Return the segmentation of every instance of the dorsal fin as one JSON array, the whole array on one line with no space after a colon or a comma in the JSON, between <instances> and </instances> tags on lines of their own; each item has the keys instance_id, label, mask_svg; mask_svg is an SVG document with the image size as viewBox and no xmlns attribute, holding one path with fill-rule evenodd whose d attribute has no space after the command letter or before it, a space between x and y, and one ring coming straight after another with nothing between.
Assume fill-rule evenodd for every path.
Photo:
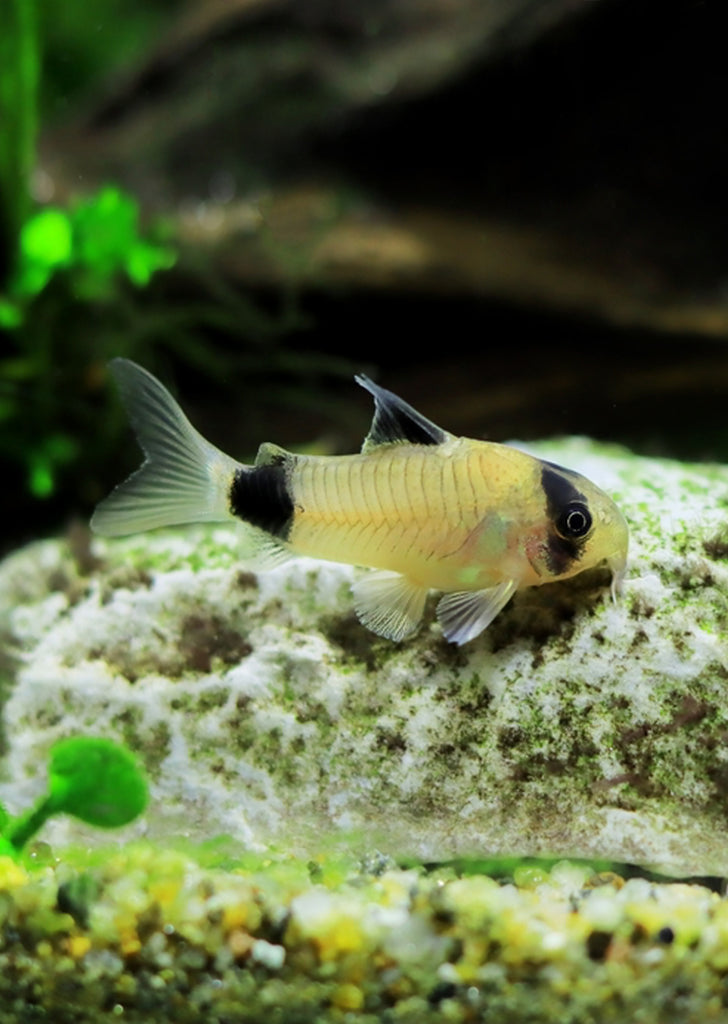
<instances>
[{"instance_id":1,"label":"dorsal fin","mask_svg":"<svg viewBox=\"0 0 728 1024\"><path fill-rule=\"evenodd\" d=\"M375 411L371 427L362 447L362 452L365 453L381 445L400 443L435 445L442 444L449 435L392 392L378 386L364 374L355 376L356 382L372 394L375 402Z\"/></svg>"}]
</instances>

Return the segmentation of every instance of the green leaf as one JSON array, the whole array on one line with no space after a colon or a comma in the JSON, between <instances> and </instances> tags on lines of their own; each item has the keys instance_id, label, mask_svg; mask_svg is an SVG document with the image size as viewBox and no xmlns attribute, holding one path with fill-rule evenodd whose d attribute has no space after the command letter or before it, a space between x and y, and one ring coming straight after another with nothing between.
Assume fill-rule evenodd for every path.
<instances>
[{"instance_id":1,"label":"green leaf","mask_svg":"<svg viewBox=\"0 0 728 1024\"><path fill-rule=\"evenodd\" d=\"M28 475L28 485L31 492L37 498L47 498L54 492L56 481L56 471L58 467L71 461L77 456L79 446L77 441L68 435L59 433L55 433L44 439L41 444L27 453Z\"/></svg>"},{"instance_id":2,"label":"green leaf","mask_svg":"<svg viewBox=\"0 0 728 1024\"><path fill-rule=\"evenodd\" d=\"M95 195L80 202L73 211L73 219L79 263L98 268L101 272L110 273L119 267L137 239L138 207L136 201L116 187L108 186L103 188Z\"/></svg>"},{"instance_id":3,"label":"green leaf","mask_svg":"<svg viewBox=\"0 0 728 1024\"><path fill-rule=\"evenodd\" d=\"M176 254L171 248L153 245L149 243L140 242L129 252L126 262L127 274L134 284L140 287L147 285L155 271L161 269L170 269L176 261Z\"/></svg>"},{"instance_id":4,"label":"green leaf","mask_svg":"<svg viewBox=\"0 0 728 1024\"><path fill-rule=\"evenodd\" d=\"M48 498L53 494L55 487L55 479L52 468L47 458L41 454L35 454L30 461L28 475L28 488L34 497L42 499Z\"/></svg>"},{"instance_id":5,"label":"green leaf","mask_svg":"<svg viewBox=\"0 0 728 1024\"><path fill-rule=\"evenodd\" d=\"M4 841L16 853L33 837L51 816L60 813L70 814L89 824L105 828L117 827L126 824L143 812L149 799L145 777L130 751L110 740L94 737L73 737L58 742L50 749L49 792L32 809L6 824Z\"/></svg>"},{"instance_id":6,"label":"green leaf","mask_svg":"<svg viewBox=\"0 0 728 1024\"><path fill-rule=\"evenodd\" d=\"M18 851L9 840L1 836L0 837L0 857L3 856L9 857L15 860L17 859Z\"/></svg>"},{"instance_id":7,"label":"green leaf","mask_svg":"<svg viewBox=\"0 0 728 1024\"><path fill-rule=\"evenodd\" d=\"M40 211L28 219L21 229L20 238L20 263L14 279L11 284L11 292L22 297L32 296L41 292L57 269L70 265L73 254L73 242L71 226L68 216L60 209L49 207Z\"/></svg>"},{"instance_id":8,"label":"green leaf","mask_svg":"<svg viewBox=\"0 0 728 1024\"><path fill-rule=\"evenodd\" d=\"M0 297L0 327L8 330L15 329L21 326L24 318L21 308L15 303L5 298Z\"/></svg>"},{"instance_id":9,"label":"green leaf","mask_svg":"<svg viewBox=\"0 0 728 1024\"><path fill-rule=\"evenodd\" d=\"M106 186L95 195L82 200L74 209L71 216L74 230L75 262L79 272L76 283L79 294L89 298L102 296L108 289L114 276L123 270L136 286L146 286L155 270L171 268L177 258L173 249L143 240L139 230L139 205L133 197L114 186Z\"/></svg>"},{"instance_id":10,"label":"green leaf","mask_svg":"<svg viewBox=\"0 0 728 1024\"><path fill-rule=\"evenodd\" d=\"M40 211L26 221L21 231L21 251L26 260L51 267L65 265L70 261L73 249L72 230L68 216L58 208L49 207Z\"/></svg>"},{"instance_id":11,"label":"green leaf","mask_svg":"<svg viewBox=\"0 0 728 1024\"><path fill-rule=\"evenodd\" d=\"M48 813L67 813L95 826L110 828L127 824L144 811L148 798L147 784L134 756L125 748L107 739L90 737L73 737L59 742L50 750Z\"/></svg>"}]
</instances>

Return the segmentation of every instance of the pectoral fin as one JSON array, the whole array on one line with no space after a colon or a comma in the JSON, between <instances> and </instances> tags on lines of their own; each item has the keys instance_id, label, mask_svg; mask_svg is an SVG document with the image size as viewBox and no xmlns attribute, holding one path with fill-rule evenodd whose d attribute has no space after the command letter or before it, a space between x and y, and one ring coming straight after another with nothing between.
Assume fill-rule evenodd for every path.
<instances>
[{"instance_id":1,"label":"pectoral fin","mask_svg":"<svg viewBox=\"0 0 728 1024\"><path fill-rule=\"evenodd\" d=\"M437 616L445 636L451 642L461 645L478 636L492 621L503 608L518 588L516 581L509 579L492 588L476 591L455 592L446 594L440 599L437 608Z\"/></svg>"},{"instance_id":2,"label":"pectoral fin","mask_svg":"<svg viewBox=\"0 0 728 1024\"><path fill-rule=\"evenodd\" d=\"M428 589L415 585L398 573L386 571L370 572L355 583L352 588L356 613L361 622L372 631L391 640L398 641L410 635L417 629L423 614Z\"/></svg>"}]
</instances>

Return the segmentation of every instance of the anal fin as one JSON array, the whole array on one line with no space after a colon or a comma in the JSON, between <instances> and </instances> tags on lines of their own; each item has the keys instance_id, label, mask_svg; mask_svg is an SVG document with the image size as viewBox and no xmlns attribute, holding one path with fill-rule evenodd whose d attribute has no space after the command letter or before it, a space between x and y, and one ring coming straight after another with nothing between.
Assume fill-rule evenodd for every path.
<instances>
[{"instance_id":1,"label":"anal fin","mask_svg":"<svg viewBox=\"0 0 728 1024\"><path fill-rule=\"evenodd\" d=\"M352 590L357 616L364 625L377 634L395 641L402 640L415 632L421 620L428 590L416 585L400 574L388 571L377 571L369 573L354 583Z\"/></svg>"},{"instance_id":2,"label":"anal fin","mask_svg":"<svg viewBox=\"0 0 728 1024\"><path fill-rule=\"evenodd\" d=\"M264 572L278 567L289 561L293 556L289 549L263 531L243 523L241 532L243 537L240 555L241 565L250 572Z\"/></svg>"},{"instance_id":3,"label":"anal fin","mask_svg":"<svg viewBox=\"0 0 728 1024\"><path fill-rule=\"evenodd\" d=\"M475 638L489 625L510 599L517 589L516 580L508 579L493 587L481 590L456 592L445 594L440 600L437 607L437 615L444 635L451 642L461 645Z\"/></svg>"}]
</instances>

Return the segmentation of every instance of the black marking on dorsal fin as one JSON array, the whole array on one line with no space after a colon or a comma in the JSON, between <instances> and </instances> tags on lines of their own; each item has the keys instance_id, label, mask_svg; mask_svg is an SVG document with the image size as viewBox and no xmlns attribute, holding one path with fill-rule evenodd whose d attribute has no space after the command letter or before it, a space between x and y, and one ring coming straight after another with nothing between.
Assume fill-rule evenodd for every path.
<instances>
[{"instance_id":1,"label":"black marking on dorsal fin","mask_svg":"<svg viewBox=\"0 0 728 1024\"><path fill-rule=\"evenodd\" d=\"M288 476L285 466L280 464L264 464L253 468L242 467L234 475L229 497L231 513L245 522L265 531L278 540L286 541L290 534L294 516L294 505L288 484Z\"/></svg>"},{"instance_id":2,"label":"black marking on dorsal fin","mask_svg":"<svg viewBox=\"0 0 728 1024\"><path fill-rule=\"evenodd\" d=\"M355 381L372 394L375 401L375 412L370 430L362 447L363 453L381 445L404 443L431 445L438 445L443 443L449 435L392 392L378 386L364 374L355 376Z\"/></svg>"}]
</instances>

